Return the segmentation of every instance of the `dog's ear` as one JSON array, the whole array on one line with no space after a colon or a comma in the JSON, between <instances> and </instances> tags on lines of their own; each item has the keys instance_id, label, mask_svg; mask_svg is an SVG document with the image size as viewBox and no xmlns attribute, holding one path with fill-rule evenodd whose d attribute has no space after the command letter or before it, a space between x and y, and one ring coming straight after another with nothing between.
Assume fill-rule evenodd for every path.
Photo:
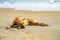
<instances>
[{"instance_id":1,"label":"dog's ear","mask_svg":"<svg viewBox=\"0 0 60 40\"><path fill-rule=\"evenodd\" d=\"M25 19L24 17L23 22Z\"/></svg>"}]
</instances>

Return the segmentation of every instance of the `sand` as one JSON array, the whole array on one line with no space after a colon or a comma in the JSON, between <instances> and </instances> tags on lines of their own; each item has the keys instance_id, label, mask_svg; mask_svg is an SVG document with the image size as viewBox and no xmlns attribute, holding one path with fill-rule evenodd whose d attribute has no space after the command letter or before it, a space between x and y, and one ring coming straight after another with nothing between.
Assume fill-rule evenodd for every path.
<instances>
[{"instance_id":1,"label":"sand","mask_svg":"<svg viewBox=\"0 0 60 40\"><path fill-rule=\"evenodd\" d=\"M38 11L24 10L16 10L9 8L0 8L0 40L60 40L60 11ZM15 17L17 17L17 16L25 18L33 18L39 21L39 22L43 22L49 24L49 26L48 27L38 26L26 26L25 29L21 29L19 30L16 28L6 29L6 27L10 26Z\"/></svg>"}]
</instances>

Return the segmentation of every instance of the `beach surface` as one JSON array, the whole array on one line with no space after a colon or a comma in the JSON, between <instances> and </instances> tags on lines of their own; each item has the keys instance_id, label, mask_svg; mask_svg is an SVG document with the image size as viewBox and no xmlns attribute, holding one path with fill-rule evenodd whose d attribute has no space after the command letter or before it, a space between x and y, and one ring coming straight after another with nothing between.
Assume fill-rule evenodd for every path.
<instances>
[{"instance_id":1,"label":"beach surface","mask_svg":"<svg viewBox=\"0 0 60 40\"><path fill-rule=\"evenodd\" d=\"M38 11L24 10L15 10L12 8L13 9L9 8L0 8L0 40L60 40L60 11ZM16 28L6 29L6 27L10 26L15 18L15 17L19 16L17 17L29 18L33 18L37 20L39 21L37 22L42 22L47 24L50 25L46 27L45 25L45 27L41 26L26 26L25 29L19 29L19 30Z\"/></svg>"}]
</instances>

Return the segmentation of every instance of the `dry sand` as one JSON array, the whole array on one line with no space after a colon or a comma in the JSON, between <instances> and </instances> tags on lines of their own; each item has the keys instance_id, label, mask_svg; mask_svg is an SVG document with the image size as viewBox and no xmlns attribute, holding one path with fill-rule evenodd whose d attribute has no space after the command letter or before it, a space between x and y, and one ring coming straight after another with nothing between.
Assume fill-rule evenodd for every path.
<instances>
[{"instance_id":1,"label":"dry sand","mask_svg":"<svg viewBox=\"0 0 60 40\"><path fill-rule=\"evenodd\" d=\"M4 8L0 8L0 40L60 40L60 12L58 11L32 11L24 10L26 11L22 10L18 10L16 11L13 9L5 8L4 10ZM25 29L21 29L19 30L15 28L12 28L8 30L5 28L8 27L10 25L11 25L12 22L16 16L22 17L25 18L33 18L39 21L39 22L43 22L48 24L51 25L47 27L39 26L26 26L26 28Z\"/></svg>"}]
</instances>

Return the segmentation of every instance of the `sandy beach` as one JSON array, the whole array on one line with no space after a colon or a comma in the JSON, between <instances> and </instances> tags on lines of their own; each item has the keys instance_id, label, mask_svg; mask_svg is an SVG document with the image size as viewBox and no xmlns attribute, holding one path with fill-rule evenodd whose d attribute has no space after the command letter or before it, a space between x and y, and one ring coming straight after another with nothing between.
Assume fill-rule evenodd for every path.
<instances>
[{"instance_id":1,"label":"sandy beach","mask_svg":"<svg viewBox=\"0 0 60 40\"><path fill-rule=\"evenodd\" d=\"M9 8L0 8L0 40L60 40L60 11L38 11L24 10L16 10ZM6 29L6 27L10 26L13 21L15 17L19 16L17 17L29 18L33 18L39 21L40 22L41 22L45 23L49 25L48 27L38 26L26 26L25 29L21 29L19 30L16 28Z\"/></svg>"}]
</instances>

